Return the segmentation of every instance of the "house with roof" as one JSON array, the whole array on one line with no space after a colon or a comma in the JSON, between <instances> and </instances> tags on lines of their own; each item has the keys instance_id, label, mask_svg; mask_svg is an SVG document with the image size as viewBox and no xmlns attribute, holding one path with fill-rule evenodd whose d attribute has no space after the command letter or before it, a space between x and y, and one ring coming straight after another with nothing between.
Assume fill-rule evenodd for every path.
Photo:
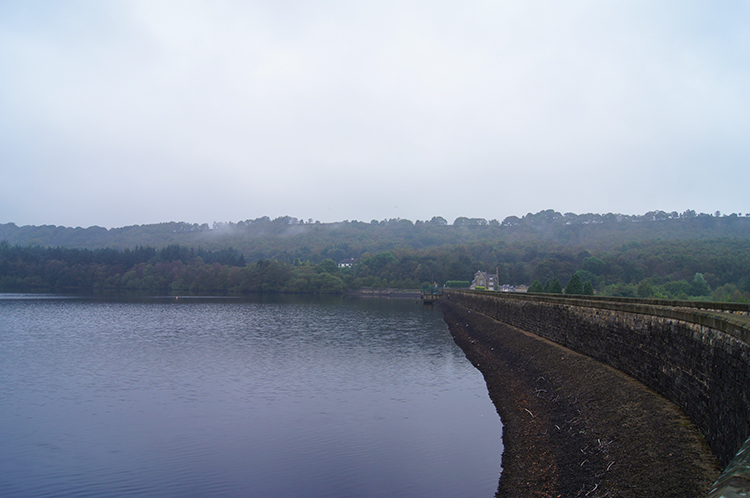
<instances>
[{"instance_id":1,"label":"house with roof","mask_svg":"<svg viewBox=\"0 0 750 498\"><path fill-rule=\"evenodd\" d=\"M481 271L477 271L474 276L474 278L470 286L470 289L475 289L478 287L493 291L500 288L498 275L497 270L495 274L488 273Z\"/></svg>"}]
</instances>

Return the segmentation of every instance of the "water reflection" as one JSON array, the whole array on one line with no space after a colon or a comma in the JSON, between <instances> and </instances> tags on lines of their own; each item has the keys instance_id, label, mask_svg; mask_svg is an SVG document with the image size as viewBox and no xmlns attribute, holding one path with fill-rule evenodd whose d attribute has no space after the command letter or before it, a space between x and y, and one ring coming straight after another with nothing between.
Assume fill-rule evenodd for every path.
<instances>
[{"instance_id":1,"label":"water reflection","mask_svg":"<svg viewBox=\"0 0 750 498\"><path fill-rule=\"evenodd\" d=\"M438 310L407 300L264 298L256 301L220 298L154 298L129 300L10 296L0 298L0 340L4 350L0 362L0 496L13 496L491 496L496 489L500 460L500 426L481 377L451 340Z\"/></svg>"}]
</instances>

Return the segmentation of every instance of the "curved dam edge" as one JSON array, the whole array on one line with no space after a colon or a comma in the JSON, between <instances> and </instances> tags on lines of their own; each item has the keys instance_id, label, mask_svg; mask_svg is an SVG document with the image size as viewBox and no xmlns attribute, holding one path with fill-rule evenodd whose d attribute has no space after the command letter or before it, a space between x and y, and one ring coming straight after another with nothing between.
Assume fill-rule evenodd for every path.
<instances>
[{"instance_id":1,"label":"curved dam edge","mask_svg":"<svg viewBox=\"0 0 750 498\"><path fill-rule=\"evenodd\" d=\"M502 323L452 302L443 301L439 304L454 340L485 378L490 396L503 422L503 468L497 493L499 497L537 496L542 497L705 497L720 473L719 464L700 432L678 407L634 379L600 362L535 335Z\"/></svg>"}]
</instances>

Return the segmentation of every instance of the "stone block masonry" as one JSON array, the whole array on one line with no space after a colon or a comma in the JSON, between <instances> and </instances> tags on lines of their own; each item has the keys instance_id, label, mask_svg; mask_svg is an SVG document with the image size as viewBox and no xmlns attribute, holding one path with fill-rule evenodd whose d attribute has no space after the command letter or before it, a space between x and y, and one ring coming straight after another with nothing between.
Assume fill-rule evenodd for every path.
<instances>
[{"instance_id":1,"label":"stone block masonry","mask_svg":"<svg viewBox=\"0 0 750 498\"><path fill-rule=\"evenodd\" d=\"M732 460L750 435L750 346L747 341L750 336L750 323L747 304L729 304L622 300L597 298L589 299L557 296L502 293L485 293L449 290L447 299L466 308L547 339L607 364L634 378L681 407L702 432L718 460L725 466Z\"/></svg>"}]
</instances>

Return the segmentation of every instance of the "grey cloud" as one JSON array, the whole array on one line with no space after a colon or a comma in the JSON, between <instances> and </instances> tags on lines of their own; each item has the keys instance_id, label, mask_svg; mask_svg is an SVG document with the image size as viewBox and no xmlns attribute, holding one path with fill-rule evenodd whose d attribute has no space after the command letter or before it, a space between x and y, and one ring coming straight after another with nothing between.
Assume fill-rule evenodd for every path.
<instances>
[{"instance_id":1,"label":"grey cloud","mask_svg":"<svg viewBox=\"0 0 750 498\"><path fill-rule=\"evenodd\" d=\"M0 180L0 222L108 226L174 220L197 222L226 221L287 214L319 220L454 217L498 218L552 207L558 211L642 213L651 210L747 211L743 185L748 183L748 36L744 6L633 2L476 2L453 5L418 2L353 3L349 2L131 2L51 4L38 8L11 1L0 10L0 63L5 68L0 81ZM491 201L471 201L478 188L493 193Z\"/></svg>"}]
</instances>

